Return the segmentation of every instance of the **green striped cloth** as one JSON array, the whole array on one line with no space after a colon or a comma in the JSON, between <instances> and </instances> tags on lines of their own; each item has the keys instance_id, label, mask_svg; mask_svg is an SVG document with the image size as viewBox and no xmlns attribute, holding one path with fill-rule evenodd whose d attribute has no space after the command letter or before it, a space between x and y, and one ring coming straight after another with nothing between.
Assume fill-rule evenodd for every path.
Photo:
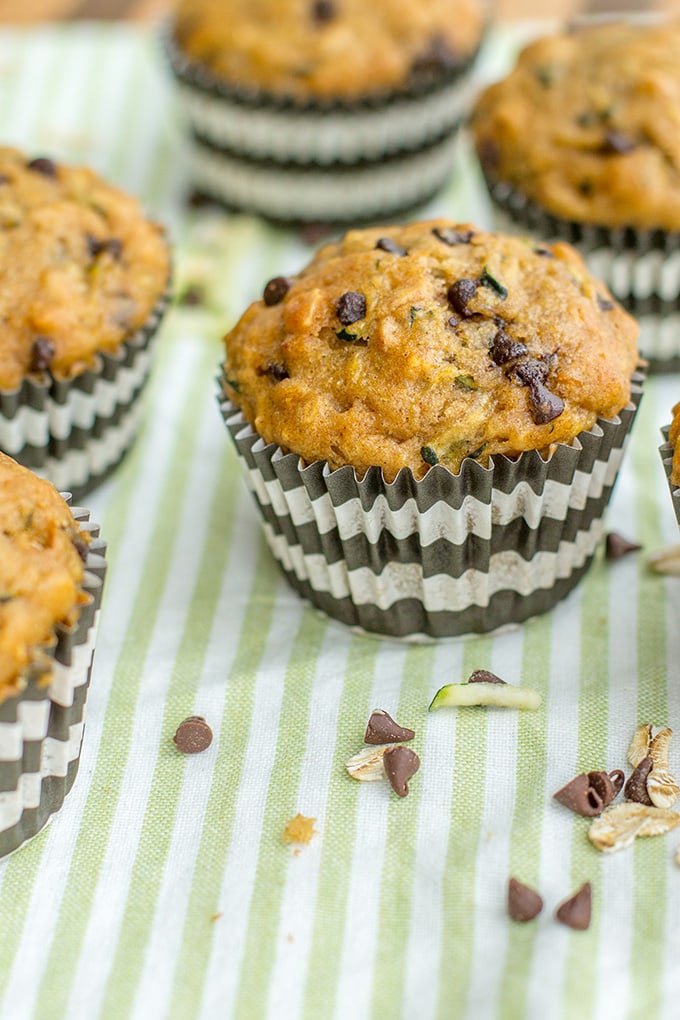
<instances>
[{"instance_id":1,"label":"green striped cloth","mask_svg":"<svg viewBox=\"0 0 680 1020\"><path fill-rule=\"evenodd\" d=\"M649 573L646 554L679 537L657 447L680 388L674 376L649 381L607 525L644 544L644 552L608 565L600 559L574 594L551 613L507 634L416 646L358 636L307 608L286 586L264 543L215 402L220 336L271 276L298 269L311 252L300 238L253 220L182 208L185 175L181 132L155 40L133 28L83 25L0 33L0 107L3 141L73 162L86 162L143 199L149 211L169 224L175 242L178 291L200 285L207 298L201 307L176 306L166 324L148 392L143 433L118 472L90 501L110 548L110 566L79 778L61 813L30 844L0 864L0 992L2 1020L239 1018L503 1020L671 1020L680 1010L680 871L673 861L678 835L648 839L612 857L599 855L586 840L587 822L552 801L551 794L580 770L623 767L632 730L641 722L680 727L680 582ZM385 783L357 784L345 772L373 708L383 708L417 732L413 745L423 761L407 799L397 799ZM462 680L479 667L542 692L544 708L532 713L476 709L426 711L433 693L445 683ZM425 211L484 221L488 213L464 145L447 191ZM507 920L504 898L510 874L540 889L547 906L538 920L524 927ZM587 879L594 885L593 922L588 932L573 932L553 921L555 906ZM216 736L205 754L183 758L171 743L176 725L191 713L206 716ZM285 822L298 812L316 819L314 840L297 851L283 840ZM497 73L516 41L501 29L490 38L481 75Z\"/></svg>"}]
</instances>

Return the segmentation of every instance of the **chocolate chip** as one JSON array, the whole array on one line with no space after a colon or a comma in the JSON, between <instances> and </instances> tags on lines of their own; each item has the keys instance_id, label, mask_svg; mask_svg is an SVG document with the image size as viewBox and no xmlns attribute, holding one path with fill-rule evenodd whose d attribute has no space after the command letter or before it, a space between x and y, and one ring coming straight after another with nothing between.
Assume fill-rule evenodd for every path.
<instances>
[{"instance_id":1,"label":"chocolate chip","mask_svg":"<svg viewBox=\"0 0 680 1020\"><path fill-rule=\"evenodd\" d=\"M647 789L647 778L654 765L653 759L650 755L641 760L629 777L624 788L624 796L626 800L643 804L648 806L652 804Z\"/></svg>"},{"instance_id":2,"label":"chocolate chip","mask_svg":"<svg viewBox=\"0 0 680 1020\"><path fill-rule=\"evenodd\" d=\"M615 308L615 302L609 299L604 298L601 294L597 293L596 297L598 306L601 311L607 311L611 310Z\"/></svg>"},{"instance_id":3,"label":"chocolate chip","mask_svg":"<svg viewBox=\"0 0 680 1020\"><path fill-rule=\"evenodd\" d=\"M460 279L452 283L449 287L447 293L448 300L452 307L463 317L468 317L474 313L467 310L467 304L475 297L478 287L477 281L470 279Z\"/></svg>"},{"instance_id":4,"label":"chocolate chip","mask_svg":"<svg viewBox=\"0 0 680 1020\"><path fill-rule=\"evenodd\" d=\"M603 809L607 807L614 800L622 786L616 786L610 774L604 771L590 771L587 776L591 791L601 801ZM595 802L593 796L590 801Z\"/></svg>"},{"instance_id":5,"label":"chocolate chip","mask_svg":"<svg viewBox=\"0 0 680 1020\"><path fill-rule=\"evenodd\" d=\"M285 365L281 362L273 362L268 364L264 370L264 373L276 382L279 382L289 378L289 374Z\"/></svg>"},{"instance_id":6,"label":"chocolate chip","mask_svg":"<svg viewBox=\"0 0 680 1020\"><path fill-rule=\"evenodd\" d=\"M202 305L205 300L205 295L203 289L200 285L189 285L179 299L179 304L183 306L193 307Z\"/></svg>"},{"instance_id":7,"label":"chocolate chip","mask_svg":"<svg viewBox=\"0 0 680 1020\"><path fill-rule=\"evenodd\" d=\"M490 350L490 355L495 364L500 366L510 361L528 354L528 349L526 345L509 337L502 329L499 329L494 338Z\"/></svg>"},{"instance_id":8,"label":"chocolate chip","mask_svg":"<svg viewBox=\"0 0 680 1020\"><path fill-rule=\"evenodd\" d=\"M597 791L592 787L587 774L581 773L560 789L552 797L575 813L585 817L594 817L600 814L604 807L602 798Z\"/></svg>"},{"instance_id":9,"label":"chocolate chip","mask_svg":"<svg viewBox=\"0 0 680 1020\"><path fill-rule=\"evenodd\" d=\"M508 291L506 287L495 278L488 270L486 266L483 269L480 279L480 285L487 287L492 290L500 296L503 301L508 297Z\"/></svg>"},{"instance_id":10,"label":"chocolate chip","mask_svg":"<svg viewBox=\"0 0 680 1020\"><path fill-rule=\"evenodd\" d=\"M469 243L475 235L474 230L460 230L452 228L442 227L435 227L432 231L433 235L445 244L449 246L453 246Z\"/></svg>"},{"instance_id":11,"label":"chocolate chip","mask_svg":"<svg viewBox=\"0 0 680 1020\"><path fill-rule=\"evenodd\" d=\"M38 157L31 160L27 163L27 168L50 178L57 178L57 166L54 161L46 157Z\"/></svg>"},{"instance_id":12,"label":"chocolate chip","mask_svg":"<svg viewBox=\"0 0 680 1020\"><path fill-rule=\"evenodd\" d=\"M625 777L623 770L619 769L615 769L608 773L614 787L616 798L623 788Z\"/></svg>"},{"instance_id":13,"label":"chocolate chip","mask_svg":"<svg viewBox=\"0 0 680 1020\"><path fill-rule=\"evenodd\" d=\"M634 150L637 147L633 141L621 132L614 130L610 130L605 133L603 144L603 151L609 153L626 154Z\"/></svg>"},{"instance_id":14,"label":"chocolate chip","mask_svg":"<svg viewBox=\"0 0 680 1020\"><path fill-rule=\"evenodd\" d=\"M414 60L412 66L412 76L419 78L428 78L436 76L440 73L458 65L461 61L452 50L444 37L438 34L432 37L426 49L421 52Z\"/></svg>"},{"instance_id":15,"label":"chocolate chip","mask_svg":"<svg viewBox=\"0 0 680 1020\"><path fill-rule=\"evenodd\" d=\"M468 678L467 683L483 683L506 684L506 682L495 674L489 671L481 669L473 671Z\"/></svg>"},{"instance_id":16,"label":"chocolate chip","mask_svg":"<svg viewBox=\"0 0 680 1020\"><path fill-rule=\"evenodd\" d=\"M41 372L47 370L52 362L55 354L55 347L52 341L48 337L42 336L38 336L34 341L31 350L30 371L35 372Z\"/></svg>"},{"instance_id":17,"label":"chocolate chip","mask_svg":"<svg viewBox=\"0 0 680 1020\"><path fill-rule=\"evenodd\" d=\"M535 254L539 256L553 258L554 254L551 249L543 246L536 246L533 250Z\"/></svg>"},{"instance_id":18,"label":"chocolate chip","mask_svg":"<svg viewBox=\"0 0 680 1020\"><path fill-rule=\"evenodd\" d=\"M615 561L630 553L642 549L641 545L630 541L618 533L613 532L606 534L605 545L605 556L608 561Z\"/></svg>"},{"instance_id":19,"label":"chocolate chip","mask_svg":"<svg viewBox=\"0 0 680 1020\"><path fill-rule=\"evenodd\" d=\"M555 917L562 924L575 930L586 930L590 926L592 905L592 891L590 882L585 882L576 893L561 903L556 911Z\"/></svg>"},{"instance_id":20,"label":"chocolate chip","mask_svg":"<svg viewBox=\"0 0 680 1020\"><path fill-rule=\"evenodd\" d=\"M371 714L365 731L364 742L368 744L384 744L414 739L415 732L411 729L400 726L388 713L382 710L376 710Z\"/></svg>"},{"instance_id":21,"label":"chocolate chip","mask_svg":"<svg viewBox=\"0 0 680 1020\"><path fill-rule=\"evenodd\" d=\"M388 237L381 237L377 242L375 248L400 256L404 256L408 254L406 249L390 238Z\"/></svg>"},{"instance_id":22,"label":"chocolate chip","mask_svg":"<svg viewBox=\"0 0 680 1020\"><path fill-rule=\"evenodd\" d=\"M180 724L174 736L173 740L179 751L185 754L194 754L202 752L210 746L213 736L211 728L203 717L197 716L190 716Z\"/></svg>"},{"instance_id":23,"label":"chocolate chip","mask_svg":"<svg viewBox=\"0 0 680 1020\"><path fill-rule=\"evenodd\" d=\"M532 386L538 383L544 383L548 376L549 368L545 361L539 360L535 358L528 358L519 362L510 369L510 374L525 386Z\"/></svg>"},{"instance_id":24,"label":"chocolate chip","mask_svg":"<svg viewBox=\"0 0 680 1020\"><path fill-rule=\"evenodd\" d=\"M264 288L263 299L266 306L273 306L281 302L286 295L291 286L291 282L287 277L280 276L270 279Z\"/></svg>"},{"instance_id":25,"label":"chocolate chip","mask_svg":"<svg viewBox=\"0 0 680 1020\"><path fill-rule=\"evenodd\" d=\"M340 296L336 304L336 313L339 320L344 326L350 325L364 318L366 314L366 299L364 294L360 292L346 292Z\"/></svg>"},{"instance_id":26,"label":"chocolate chip","mask_svg":"<svg viewBox=\"0 0 680 1020\"><path fill-rule=\"evenodd\" d=\"M565 405L562 398L548 390L542 383L535 383L530 386L529 397L533 412L532 417L536 425L549 423L563 413Z\"/></svg>"},{"instance_id":27,"label":"chocolate chip","mask_svg":"<svg viewBox=\"0 0 680 1020\"><path fill-rule=\"evenodd\" d=\"M404 797L409 793L408 780L418 771L420 764L420 759L414 751L404 746L397 746L384 751L383 762L385 772L394 792L400 797Z\"/></svg>"},{"instance_id":28,"label":"chocolate chip","mask_svg":"<svg viewBox=\"0 0 680 1020\"><path fill-rule=\"evenodd\" d=\"M539 893L530 887L511 877L508 882L507 899L507 906L508 914L512 920L523 923L533 920L541 911L543 907L543 900Z\"/></svg>"},{"instance_id":29,"label":"chocolate chip","mask_svg":"<svg viewBox=\"0 0 680 1020\"><path fill-rule=\"evenodd\" d=\"M433 448L429 446L422 446L420 451L422 459L427 463L433 466L439 463L439 460L438 456Z\"/></svg>"},{"instance_id":30,"label":"chocolate chip","mask_svg":"<svg viewBox=\"0 0 680 1020\"><path fill-rule=\"evenodd\" d=\"M116 238L99 239L89 234L86 235L88 248L92 258L96 258L100 254L106 253L110 254L113 259L119 260L122 254L123 246L121 241Z\"/></svg>"},{"instance_id":31,"label":"chocolate chip","mask_svg":"<svg viewBox=\"0 0 680 1020\"><path fill-rule=\"evenodd\" d=\"M320 23L326 23L334 19L337 15L337 11L334 3L329 0L317 0L312 5L312 15L313 19Z\"/></svg>"}]
</instances>

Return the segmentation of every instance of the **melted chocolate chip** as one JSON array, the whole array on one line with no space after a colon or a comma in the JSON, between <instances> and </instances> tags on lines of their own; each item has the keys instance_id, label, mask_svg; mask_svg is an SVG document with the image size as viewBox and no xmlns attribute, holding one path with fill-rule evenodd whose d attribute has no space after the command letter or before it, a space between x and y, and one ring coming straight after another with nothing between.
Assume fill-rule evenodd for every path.
<instances>
[{"instance_id":1,"label":"melted chocolate chip","mask_svg":"<svg viewBox=\"0 0 680 1020\"><path fill-rule=\"evenodd\" d=\"M452 228L440 227L435 227L432 231L433 235L445 244L449 246L453 246L469 243L475 235L474 230L460 230Z\"/></svg>"},{"instance_id":2,"label":"melted chocolate chip","mask_svg":"<svg viewBox=\"0 0 680 1020\"><path fill-rule=\"evenodd\" d=\"M41 372L48 369L53 359L55 352L55 347L52 341L48 337L42 336L38 336L34 341L31 350L30 371L35 372Z\"/></svg>"},{"instance_id":3,"label":"melted chocolate chip","mask_svg":"<svg viewBox=\"0 0 680 1020\"><path fill-rule=\"evenodd\" d=\"M375 248L386 251L386 252L400 256L404 256L408 254L406 249L390 238L388 237L382 237L377 242Z\"/></svg>"},{"instance_id":4,"label":"melted chocolate chip","mask_svg":"<svg viewBox=\"0 0 680 1020\"><path fill-rule=\"evenodd\" d=\"M287 277L280 276L270 279L264 288L263 299L266 306L273 306L281 302L286 295L291 286L291 282Z\"/></svg>"},{"instance_id":5,"label":"melted chocolate chip","mask_svg":"<svg viewBox=\"0 0 680 1020\"><path fill-rule=\"evenodd\" d=\"M385 710L376 710L370 716L364 736L364 742L368 744L380 745L400 741L412 740L416 733L411 729L400 726Z\"/></svg>"},{"instance_id":6,"label":"melted chocolate chip","mask_svg":"<svg viewBox=\"0 0 680 1020\"><path fill-rule=\"evenodd\" d=\"M503 365L517 358L525 356L528 352L526 345L509 337L502 329L499 329L494 338L490 350L490 354L492 359L496 365Z\"/></svg>"},{"instance_id":7,"label":"melted chocolate chip","mask_svg":"<svg viewBox=\"0 0 680 1020\"><path fill-rule=\"evenodd\" d=\"M559 922L575 930L586 930L590 926L592 906L592 891L590 882L585 882L575 894L561 903L557 909L555 916Z\"/></svg>"},{"instance_id":8,"label":"melted chocolate chip","mask_svg":"<svg viewBox=\"0 0 680 1020\"><path fill-rule=\"evenodd\" d=\"M386 750L383 756L383 763L386 775L395 793L402 798L408 794L408 780L418 771L420 764L420 759L414 751L404 746L397 746Z\"/></svg>"},{"instance_id":9,"label":"melted chocolate chip","mask_svg":"<svg viewBox=\"0 0 680 1020\"><path fill-rule=\"evenodd\" d=\"M636 146L634 142L621 132L614 130L610 130L605 133L603 144L603 151L609 153L622 154L626 154L634 150Z\"/></svg>"},{"instance_id":10,"label":"melted chocolate chip","mask_svg":"<svg viewBox=\"0 0 680 1020\"><path fill-rule=\"evenodd\" d=\"M57 166L54 161L46 157L38 157L29 161L27 164L28 169L32 170L50 178L57 178Z\"/></svg>"},{"instance_id":11,"label":"melted chocolate chip","mask_svg":"<svg viewBox=\"0 0 680 1020\"><path fill-rule=\"evenodd\" d=\"M179 751L185 754L194 754L202 752L210 746L213 738L212 730L203 717L197 716L191 716L184 720L176 730L173 740Z\"/></svg>"},{"instance_id":12,"label":"melted chocolate chip","mask_svg":"<svg viewBox=\"0 0 680 1020\"><path fill-rule=\"evenodd\" d=\"M510 374L524 385L531 386L544 383L548 375L549 369L545 362L534 358L526 358L510 368Z\"/></svg>"},{"instance_id":13,"label":"melted chocolate chip","mask_svg":"<svg viewBox=\"0 0 680 1020\"><path fill-rule=\"evenodd\" d=\"M514 878L510 878L508 883L507 900L507 906L508 914L512 920L523 923L534 919L541 911L543 907L543 900L539 893L530 887L520 882Z\"/></svg>"},{"instance_id":14,"label":"melted chocolate chip","mask_svg":"<svg viewBox=\"0 0 680 1020\"><path fill-rule=\"evenodd\" d=\"M334 19L337 15L336 5L329 0L317 0L312 5L311 13L314 20L320 23L327 23Z\"/></svg>"},{"instance_id":15,"label":"melted chocolate chip","mask_svg":"<svg viewBox=\"0 0 680 1020\"><path fill-rule=\"evenodd\" d=\"M339 297L336 306L336 313L339 320L344 327L364 318L366 314L366 299L364 294L360 292L346 292Z\"/></svg>"},{"instance_id":16,"label":"melted chocolate chip","mask_svg":"<svg viewBox=\"0 0 680 1020\"><path fill-rule=\"evenodd\" d=\"M564 410L564 402L562 398L548 390L542 383L533 383L529 389L529 398L532 406L534 423L539 425L548 423L561 415Z\"/></svg>"},{"instance_id":17,"label":"melted chocolate chip","mask_svg":"<svg viewBox=\"0 0 680 1020\"><path fill-rule=\"evenodd\" d=\"M465 318L475 313L467 310L467 304L475 297L478 287L477 281L470 279L460 279L452 283L449 287L447 293L448 301L457 313Z\"/></svg>"}]
</instances>

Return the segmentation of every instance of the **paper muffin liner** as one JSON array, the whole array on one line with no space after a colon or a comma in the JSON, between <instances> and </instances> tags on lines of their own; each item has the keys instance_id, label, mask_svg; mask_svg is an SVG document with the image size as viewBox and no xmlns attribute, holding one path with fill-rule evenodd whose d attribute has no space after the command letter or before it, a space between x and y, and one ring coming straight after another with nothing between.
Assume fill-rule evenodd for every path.
<instances>
[{"instance_id":1,"label":"paper muffin liner","mask_svg":"<svg viewBox=\"0 0 680 1020\"><path fill-rule=\"evenodd\" d=\"M71 379L58 379L46 372L34 378L26 378L18 389L12 391L0 390L0 449L37 474L48 479L59 489L70 492L78 500L107 476L118 464L134 439L142 411L140 396L148 376L157 332L169 301L168 290L156 304L146 323L115 352L98 354L92 368Z\"/></svg>"},{"instance_id":2,"label":"paper muffin liner","mask_svg":"<svg viewBox=\"0 0 680 1020\"><path fill-rule=\"evenodd\" d=\"M590 564L603 532L603 518L641 395L643 378L638 372L632 379L631 401L613 420L602 419L567 445L558 443L547 460L532 450L513 460L497 455L486 469L472 459L464 460L458 475L437 464L419 481L409 469L402 469L392 483L386 482L379 468L371 468L361 480L349 465L332 471L325 461L306 465L298 457L262 440L230 401L222 396L219 404L248 483L260 510L268 543L291 585L317 607L346 624L383 635L418 640L492 631L548 610L571 591Z\"/></svg>"},{"instance_id":3,"label":"paper muffin liner","mask_svg":"<svg viewBox=\"0 0 680 1020\"><path fill-rule=\"evenodd\" d=\"M59 626L53 644L41 650L43 658L52 659L52 675L49 684L41 683L39 677L40 669L28 672L24 690L0 703L0 857L9 854L38 833L62 805L77 776L84 726L84 711L91 672L106 565L104 542L100 540L98 526L89 523L89 511L76 507L72 512L82 531L88 531L92 539L89 545L82 588L88 596L76 623L72 627Z\"/></svg>"},{"instance_id":4,"label":"paper muffin liner","mask_svg":"<svg viewBox=\"0 0 680 1020\"><path fill-rule=\"evenodd\" d=\"M564 240L575 246L584 256L593 275L605 282L614 295L640 322L640 353L648 359L651 370L680 370L680 235L679 231L645 230L627 227L609 228L566 220L549 213L507 184L487 179L487 185L494 207L498 228L512 232L529 231L543 241Z\"/></svg>"},{"instance_id":5,"label":"paper muffin liner","mask_svg":"<svg viewBox=\"0 0 680 1020\"><path fill-rule=\"evenodd\" d=\"M659 451L667 478L669 489L678 523L680 524L680 487L675 486L671 481L671 477L674 448L668 440L670 425L663 427L661 431L665 441L659 448Z\"/></svg>"}]
</instances>

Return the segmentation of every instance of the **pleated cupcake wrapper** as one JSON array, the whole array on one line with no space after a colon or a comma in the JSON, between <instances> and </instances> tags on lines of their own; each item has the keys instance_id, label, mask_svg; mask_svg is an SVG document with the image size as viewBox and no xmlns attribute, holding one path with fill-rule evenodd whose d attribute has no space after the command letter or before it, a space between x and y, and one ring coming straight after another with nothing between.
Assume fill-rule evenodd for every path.
<instances>
[{"instance_id":1,"label":"pleated cupcake wrapper","mask_svg":"<svg viewBox=\"0 0 680 1020\"><path fill-rule=\"evenodd\" d=\"M670 425L662 427L662 432L665 442L659 447L659 451L667 478L670 492L678 524L680 524L680 487L674 486L671 480L672 465L674 449L668 440Z\"/></svg>"},{"instance_id":2,"label":"pleated cupcake wrapper","mask_svg":"<svg viewBox=\"0 0 680 1020\"><path fill-rule=\"evenodd\" d=\"M592 429L581 433L570 445L559 444L546 461L534 450L514 460L498 456L487 469L467 458L456 476L441 465L431 468L420 481L404 468L392 483L386 483L380 470L372 467L360 481L351 466L333 470L324 461L305 465L299 458L263 441L228 400L221 400L221 411L236 447L247 482L260 509L268 542L291 585L319 608L352 627L389 636L417 640L492 631L550 609L572 589L589 566L603 531L602 517L620 466L625 440L633 422L642 391L642 375L633 378L631 402L613 420L599 420Z\"/></svg>"},{"instance_id":3,"label":"pleated cupcake wrapper","mask_svg":"<svg viewBox=\"0 0 680 1020\"><path fill-rule=\"evenodd\" d=\"M118 463L134 438L142 409L139 398L149 372L157 332L169 300L169 290L158 302L144 326L114 353L99 353L94 367L71 379L56 379L46 372L34 379L27 378L17 390L0 392L0 449L54 484L80 498L107 475Z\"/></svg>"},{"instance_id":4,"label":"pleated cupcake wrapper","mask_svg":"<svg viewBox=\"0 0 680 1020\"><path fill-rule=\"evenodd\" d=\"M91 672L106 564L104 543L97 538L98 528L87 524L88 511L76 508L73 515L83 523L80 528L95 536L89 547L82 587L89 597L73 627L58 626L53 643L40 650L33 666L26 671L24 690L0 703L0 857L9 854L39 832L63 803L74 782L78 769L84 725L84 710ZM48 684L40 680L47 662L53 672Z\"/></svg>"},{"instance_id":5,"label":"pleated cupcake wrapper","mask_svg":"<svg viewBox=\"0 0 680 1020\"><path fill-rule=\"evenodd\" d=\"M607 228L565 220L547 212L508 185L487 178L487 184L496 212L496 224L499 229L529 231L541 241L563 240L573 244L584 256L593 275L605 282L615 296L640 322L640 350L653 370L680 370L680 232L626 228Z\"/></svg>"}]
</instances>

